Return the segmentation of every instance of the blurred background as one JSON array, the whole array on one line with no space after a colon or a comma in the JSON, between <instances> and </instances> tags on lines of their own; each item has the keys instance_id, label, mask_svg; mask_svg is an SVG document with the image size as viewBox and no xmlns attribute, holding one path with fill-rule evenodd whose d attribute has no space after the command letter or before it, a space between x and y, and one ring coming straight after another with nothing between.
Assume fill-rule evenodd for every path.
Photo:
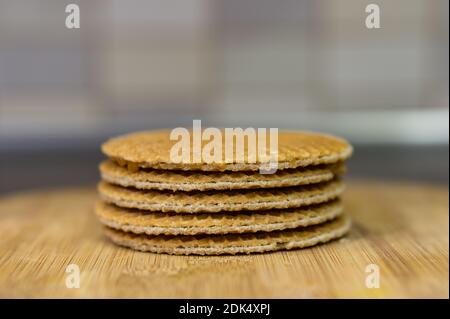
<instances>
[{"instance_id":1,"label":"blurred background","mask_svg":"<svg viewBox=\"0 0 450 319\"><path fill-rule=\"evenodd\" d=\"M100 143L110 136L135 130L192 125L192 119L202 119L202 126L249 127L272 127L314 130L337 134L350 140L355 146L355 154L350 163L350 177L424 182L448 185L449 83L449 2L445 0L370 0L91 0L87 1L33 0L0 0L0 193L44 187L92 184L98 179L97 164L103 157L99 150ZM78 4L81 11L81 29L67 29L65 8L68 3ZM381 29L367 29L365 7L371 3L379 4L381 11Z\"/></svg>"}]
</instances>

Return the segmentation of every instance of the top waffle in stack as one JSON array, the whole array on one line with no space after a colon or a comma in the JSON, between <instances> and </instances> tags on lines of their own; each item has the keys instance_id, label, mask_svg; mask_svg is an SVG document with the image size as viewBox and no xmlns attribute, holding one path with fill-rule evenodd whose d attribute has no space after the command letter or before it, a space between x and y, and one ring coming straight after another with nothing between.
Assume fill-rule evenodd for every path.
<instances>
[{"instance_id":1,"label":"top waffle in stack","mask_svg":"<svg viewBox=\"0 0 450 319\"><path fill-rule=\"evenodd\" d=\"M349 227L349 221L342 213L343 209L339 197L344 188L339 176L344 173L344 161L352 154L352 148L346 141L332 136L307 132L281 132L278 137L278 170L273 174L259 174L260 163L237 162L191 163L174 163L170 157L170 150L175 142L170 140L170 130L134 133L111 139L102 145L102 150L110 158L100 165L102 180L99 185L100 201L95 208L101 222L107 226L107 234L117 243L140 250L181 254L210 254L256 252L287 248L303 247L326 241L343 235Z\"/></svg>"}]
</instances>

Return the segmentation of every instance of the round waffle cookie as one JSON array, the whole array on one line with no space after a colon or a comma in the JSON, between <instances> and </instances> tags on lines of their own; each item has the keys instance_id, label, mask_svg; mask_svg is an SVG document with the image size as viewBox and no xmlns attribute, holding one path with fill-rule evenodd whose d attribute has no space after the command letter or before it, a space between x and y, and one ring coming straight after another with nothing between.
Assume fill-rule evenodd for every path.
<instances>
[{"instance_id":1,"label":"round waffle cookie","mask_svg":"<svg viewBox=\"0 0 450 319\"><path fill-rule=\"evenodd\" d=\"M162 253L184 255L194 254L199 255L215 255L228 254L253 253L309 247L341 237L347 233L350 228L351 223L350 219L345 214L333 220L319 225L278 231L237 234L213 235L195 235L197 236L183 235L176 236L168 235L150 235L129 233L105 227L106 236L110 238L116 244L137 250L158 253Z\"/></svg>"},{"instance_id":2,"label":"round waffle cookie","mask_svg":"<svg viewBox=\"0 0 450 319\"><path fill-rule=\"evenodd\" d=\"M334 180L329 182L309 185L285 188L246 190L214 191L196 192L178 192L151 190L140 190L133 188L126 188L108 183L103 181L98 184L98 188L101 198L105 201L121 207L132 208L155 211L185 213L203 213L207 212L212 213L223 211L282 209L291 208L314 204L322 203L335 198L341 194L344 190L344 184L338 180Z\"/></svg>"},{"instance_id":3,"label":"round waffle cookie","mask_svg":"<svg viewBox=\"0 0 450 319\"><path fill-rule=\"evenodd\" d=\"M110 139L102 145L102 151L109 157L123 164L134 166L161 169L175 170L232 171L252 171L259 170L264 163L257 159L256 163L252 163L247 159L248 149L244 151L245 157L239 161L233 155L233 162L229 163L223 158L220 162L209 163L201 162L177 163L171 160L170 153L171 149L178 141L170 141L170 129L161 131L148 131L133 133ZM352 153L352 146L344 140L333 136L309 132L279 132L278 137L278 169L296 168L303 166L335 163L347 159ZM222 143L222 154L225 154L225 143ZM191 159L193 153L191 148ZM203 146L207 143L203 141Z\"/></svg>"},{"instance_id":4,"label":"round waffle cookie","mask_svg":"<svg viewBox=\"0 0 450 319\"><path fill-rule=\"evenodd\" d=\"M99 201L96 206L96 213L102 223L107 226L115 229L138 234L157 235L161 234L170 235L224 234L229 233L238 233L264 231L271 231L310 226L326 222L342 214L343 208L340 199L328 203L301 208L255 212L242 212L238 214L225 214L221 213L209 214L186 214L153 212L122 208Z\"/></svg>"},{"instance_id":5,"label":"round waffle cookie","mask_svg":"<svg viewBox=\"0 0 450 319\"><path fill-rule=\"evenodd\" d=\"M254 171L242 172L208 172L142 169L134 170L118 164L110 160L100 163L100 170L102 179L110 183L126 187L134 187L140 189L150 189L180 191L194 191L265 188L296 186L317 183L331 180L334 176L342 174L345 169L343 163L294 169L280 170L273 174L260 174Z\"/></svg>"}]
</instances>

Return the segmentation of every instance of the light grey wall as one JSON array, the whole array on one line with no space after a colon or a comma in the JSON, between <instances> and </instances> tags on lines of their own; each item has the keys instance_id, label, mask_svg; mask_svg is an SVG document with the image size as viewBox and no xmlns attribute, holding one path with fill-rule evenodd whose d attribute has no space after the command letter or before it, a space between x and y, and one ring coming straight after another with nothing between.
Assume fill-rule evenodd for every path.
<instances>
[{"instance_id":1,"label":"light grey wall","mask_svg":"<svg viewBox=\"0 0 450 319\"><path fill-rule=\"evenodd\" d=\"M448 0L397 0L393 1L327 0L135 0L125 1L113 0L70 1L81 6L81 30L69 30L64 27L66 2L55 0L0 0L0 148L28 148L45 144L57 147L61 145L93 144L109 135L139 129L191 124L194 118L203 119L204 125L247 126L264 126L313 129L334 132L359 142L448 143ZM381 30L368 30L365 26L365 6L373 1L381 6Z\"/></svg>"}]
</instances>

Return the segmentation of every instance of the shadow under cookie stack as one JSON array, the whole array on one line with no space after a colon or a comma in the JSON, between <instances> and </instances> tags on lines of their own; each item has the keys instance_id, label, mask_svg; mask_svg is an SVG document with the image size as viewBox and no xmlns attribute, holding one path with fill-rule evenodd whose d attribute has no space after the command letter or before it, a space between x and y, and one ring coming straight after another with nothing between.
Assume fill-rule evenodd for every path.
<instances>
[{"instance_id":1,"label":"shadow under cookie stack","mask_svg":"<svg viewBox=\"0 0 450 319\"><path fill-rule=\"evenodd\" d=\"M100 222L105 225L105 234L116 244L138 250L157 253L209 255L255 253L307 247L327 242L344 236L350 228L350 218L345 215L340 196L345 189L340 177L345 172L344 162L352 154L352 147L344 140L333 136L308 132L280 132L278 136L278 170L272 174L259 173L260 163L207 163L181 164L170 161L170 149L177 142L170 140L170 130L132 133L111 139L102 145L102 152L110 158L100 164L101 180L98 186L100 197L95 209Z\"/></svg>"}]
</instances>

